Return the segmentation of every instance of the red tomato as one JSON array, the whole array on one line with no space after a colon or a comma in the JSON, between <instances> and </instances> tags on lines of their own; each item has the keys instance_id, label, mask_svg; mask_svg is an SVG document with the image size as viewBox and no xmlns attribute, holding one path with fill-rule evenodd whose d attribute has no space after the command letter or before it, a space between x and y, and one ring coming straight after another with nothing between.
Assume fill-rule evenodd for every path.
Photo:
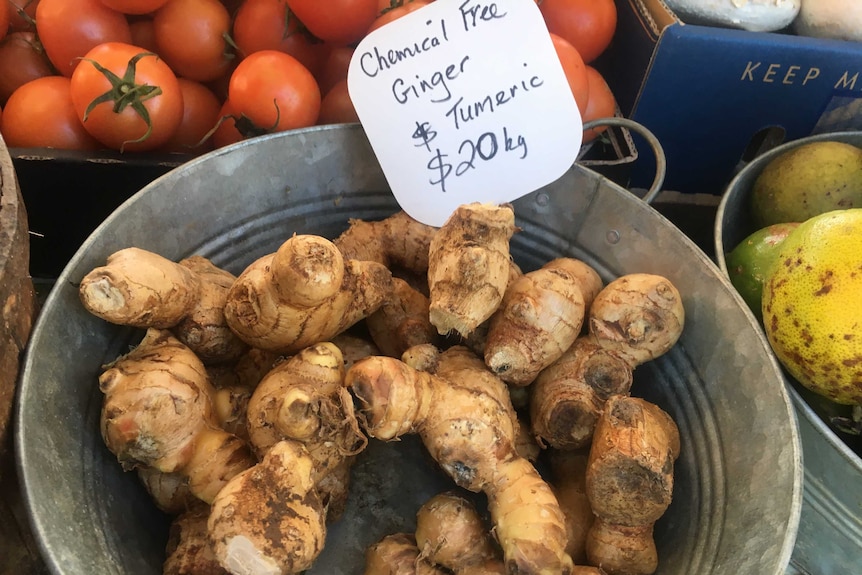
<instances>
[{"instance_id":1,"label":"red tomato","mask_svg":"<svg viewBox=\"0 0 862 575\"><path fill-rule=\"evenodd\" d=\"M346 80L342 80L330 89L324 97L322 101L318 124L330 124L359 122L359 118L349 94Z\"/></svg>"},{"instance_id":2,"label":"red tomato","mask_svg":"<svg viewBox=\"0 0 862 575\"><path fill-rule=\"evenodd\" d=\"M273 132L312 126L317 122L321 103L321 94L317 83L310 71L295 58L282 52L270 50L252 53L238 64L230 79L228 97L235 111L247 117L256 127Z\"/></svg>"},{"instance_id":3,"label":"red tomato","mask_svg":"<svg viewBox=\"0 0 862 575\"><path fill-rule=\"evenodd\" d=\"M571 43L578 51L586 63L592 62L605 50L612 40L616 28L617 18L616 6L614 0L540 0L539 7L550 32L557 34Z\"/></svg>"},{"instance_id":4,"label":"red tomato","mask_svg":"<svg viewBox=\"0 0 862 575\"><path fill-rule=\"evenodd\" d=\"M378 0L287 0L288 6L317 38L335 43L348 44L355 43L363 37L372 23L378 15Z\"/></svg>"},{"instance_id":5,"label":"red tomato","mask_svg":"<svg viewBox=\"0 0 862 575\"><path fill-rule=\"evenodd\" d=\"M155 36L159 55L167 62L177 75L202 82L206 82L216 79L228 69L231 63L230 50L225 38L230 33L231 27L230 15L226 7L217 0L171 0L156 12L153 17Z\"/></svg>"},{"instance_id":6,"label":"red tomato","mask_svg":"<svg viewBox=\"0 0 862 575\"><path fill-rule=\"evenodd\" d=\"M390 5L390 8L384 11L381 15L376 18L367 31L368 33L407 14L425 6L431 3L431 0L413 0L394 6Z\"/></svg>"},{"instance_id":7,"label":"red tomato","mask_svg":"<svg viewBox=\"0 0 862 575\"><path fill-rule=\"evenodd\" d=\"M8 4L10 23L9 21L10 30L15 31L31 31L35 29L35 13L40 0L7 0Z\"/></svg>"},{"instance_id":8,"label":"red tomato","mask_svg":"<svg viewBox=\"0 0 862 575\"><path fill-rule=\"evenodd\" d=\"M350 46L328 45L327 55L320 68L315 74L322 94L326 93L337 83L342 80L347 78L349 65L355 50Z\"/></svg>"},{"instance_id":9,"label":"red tomato","mask_svg":"<svg viewBox=\"0 0 862 575\"><path fill-rule=\"evenodd\" d=\"M602 118L609 118L615 115L617 106L615 98L610 88L604 78L596 69L591 66L587 66L586 68L590 91L590 95L587 109L583 115L583 121L586 122ZM600 127L584 131L583 138L583 142L586 143L594 139L607 129L606 127Z\"/></svg>"},{"instance_id":10,"label":"red tomato","mask_svg":"<svg viewBox=\"0 0 862 575\"><path fill-rule=\"evenodd\" d=\"M236 126L236 117L233 107L227 99L222 105L217 121L219 125L211 137L214 148L219 148L241 141L245 138L243 134L239 132Z\"/></svg>"},{"instance_id":11,"label":"red tomato","mask_svg":"<svg viewBox=\"0 0 862 575\"><path fill-rule=\"evenodd\" d=\"M183 114L182 92L176 76L166 63L153 54L131 45L119 43L104 43L91 50L72 75L71 82L72 100L79 118L89 133L108 147L122 151L136 151L151 150L162 146L172 137L180 122ZM94 61L123 80L119 86L112 87L112 82L95 66ZM132 91L141 91L143 87L144 91L135 101L126 101L122 96ZM96 100L115 89L115 99L94 104ZM126 80L127 71L134 58L138 58L135 66L133 79ZM142 117L141 106L149 117L149 123ZM147 95L146 89L154 90Z\"/></svg>"},{"instance_id":12,"label":"red tomato","mask_svg":"<svg viewBox=\"0 0 862 575\"><path fill-rule=\"evenodd\" d=\"M568 42L559 36L552 33L551 36L553 44L582 117L586 111L590 93L586 65L577 50Z\"/></svg>"},{"instance_id":13,"label":"red tomato","mask_svg":"<svg viewBox=\"0 0 862 575\"><path fill-rule=\"evenodd\" d=\"M0 129L7 145L11 147L46 147L77 150L94 150L102 147L84 128L78 118L71 99L70 78L54 75L36 79L23 85L14 92L6 104Z\"/></svg>"},{"instance_id":14,"label":"red tomato","mask_svg":"<svg viewBox=\"0 0 862 575\"><path fill-rule=\"evenodd\" d=\"M295 57L314 73L320 66L326 55L323 48L323 43L309 32L294 14L289 11L285 0L246 0L240 7L235 16L233 26L233 38L242 57L261 50L279 50Z\"/></svg>"},{"instance_id":15,"label":"red tomato","mask_svg":"<svg viewBox=\"0 0 862 575\"><path fill-rule=\"evenodd\" d=\"M10 23L10 9L6 8L0 7L0 39L3 39L9 31Z\"/></svg>"},{"instance_id":16,"label":"red tomato","mask_svg":"<svg viewBox=\"0 0 862 575\"><path fill-rule=\"evenodd\" d=\"M152 18L141 18L130 22L131 40L131 44L152 52L158 52L158 47L155 38L155 30Z\"/></svg>"},{"instance_id":17,"label":"red tomato","mask_svg":"<svg viewBox=\"0 0 862 575\"><path fill-rule=\"evenodd\" d=\"M17 31L7 35L0 44L0 102L5 103L11 94L20 86L34 79L55 74L55 72L34 33L27 31Z\"/></svg>"},{"instance_id":18,"label":"red tomato","mask_svg":"<svg viewBox=\"0 0 862 575\"><path fill-rule=\"evenodd\" d=\"M126 16L107 7L98 0L41 0L37 8L36 17L37 33L51 62L60 73L70 77L81 57L94 47L105 42L117 42L128 43L132 40Z\"/></svg>"},{"instance_id":19,"label":"red tomato","mask_svg":"<svg viewBox=\"0 0 862 575\"><path fill-rule=\"evenodd\" d=\"M179 84L182 92L183 106L183 115L179 125L173 136L160 150L164 151L186 153L198 153L210 150L213 146L212 139L203 140L216 126L219 117L222 104L212 91L201 83L183 78L178 78Z\"/></svg>"},{"instance_id":20,"label":"red tomato","mask_svg":"<svg viewBox=\"0 0 862 575\"><path fill-rule=\"evenodd\" d=\"M112 9L125 14L148 14L162 7L168 0L100 0L103 4Z\"/></svg>"}]
</instances>

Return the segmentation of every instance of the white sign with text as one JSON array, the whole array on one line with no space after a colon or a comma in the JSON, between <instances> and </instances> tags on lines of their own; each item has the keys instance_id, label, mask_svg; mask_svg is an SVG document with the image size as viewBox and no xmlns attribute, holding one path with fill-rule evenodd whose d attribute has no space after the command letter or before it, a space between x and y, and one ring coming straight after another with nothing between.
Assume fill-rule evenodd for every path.
<instances>
[{"instance_id":1,"label":"white sign with text","mask_svg":"<svg viewBox=\"0 0 862 575\"><path fill-rule=\"evenodd\" d=\"M505 203L527 194L561 177L575 161L582 141L582 119L541 14L534 0L437 0L370 33L357 46L348 71L348 88L355 108L397 202L405 212L421 222L439 227L458 205L471 202Z\"/></svg>"}]
</instances>

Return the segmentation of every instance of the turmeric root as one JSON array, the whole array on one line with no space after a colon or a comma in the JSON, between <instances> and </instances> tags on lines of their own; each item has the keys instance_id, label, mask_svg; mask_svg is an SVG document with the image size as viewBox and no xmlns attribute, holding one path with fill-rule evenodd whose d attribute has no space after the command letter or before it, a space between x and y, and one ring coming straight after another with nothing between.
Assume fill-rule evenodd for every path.
<instances>
[{"instance_id":1,"label":"turmeric root","mask_svg":"<svg viewBox=\"0 0 862 575\"><path fill-rule=\"evenodd\" d=\"M559 449L576 449L589 446L595 427L606 400L613 394L628 394L633 381L632 370L628 363L627 358L614 350L601 347L591 337L583 336L576 340L560 358L540 373L530 388L530 419L533 433L543 444Z\"/></svg>"},{"instance_id":2,"label":"turmeric root","mask_svg":"<svg viewBox=\"0 0 862 575\"><path fill-rule=\"evenodd\" d=\"M442 360L437 375L418 371L397 359L377 356L357 362L347 373L345 382L352 390L359 408L358 417L369 435L382 440L393 440L406 433L418 433L430 454L458 485L472 491L484 491L488 498L495 534L501 546L508 572L562 575L571 573L572 561L564 551L566 534L563 514L550 488L530 462L516 454L514 436L516 423L510 404L500 403L506 396L506 385L486 370L492 378L478 378L470 371L461 379L453 370L445 371Z\"/></svg>"},{"instance_id":3,"label":"turmeric root","mask_svg":"<svg viewBox=\"0 0 862 575\"><path fill-rule=\"evenodd\" d=\"M635 273L622 276L612 281L596 296L589 313L589 330L601 346L626 355L632 368L645 362L656 358L670 350L680 337L683 329L685 316L681 295L673 284L664 277L652 274Z\"/></svg>"},{"instance_id":4,"label":"turmeric root","mask_svg":"<svg viewBox=\"0 0 862 575\"><path fill-rule=\"evenodd\" d=\"M363 449L368 441L360 429L353 410L353 403L349 391L343 387L344 365L340 350L329 341L306 348L276 365L263 379L254 391L248 404L247 413L249 439L256 453L261 457L279 441L290 439L303 444L314 463L312 474L315 485ZM318 487L325 506L329 501L328 494ZM347 481L346 476L334 484L340 486Z\"/></svg>"},{"instance_id":5,"label":"turmeric root","mask_svg":"<svg viewBox=\"0 0 862 575\"><path fill-rule=\"evenodd\" d=\"M315 490L313 478L314 462L302 444L291 440L285 440L273 445L259 463L231 479L214 499L208 520L208 530L214 553L220 565L231 573L245 575L292 575L309 568L322 551L326 535L325 512L323 505Z\"/></svg>"},{"instance_id":6,"label":"turmeric root","mask_svg":"<svg viewBox=\"0 0 862 575\"><path fill-rule=\"evenodd\" d=\"M85 275L79 286L79 296L85 308L91 313L111 323L142 328L153 327L163 329L175 326L192 310L199 298L201 283L197 275L188 268L147 250L132 247L117 251L108 257L105 266L96 268Z\"/></svg>"},{"instance_id":7,"label":"turmeric root","mask_svg":"<svg viewBox=\"0 0 862 575\"><path fill-rule=\"evenodd\" d=\"M413 288L405 281L399 278L393 278L391 291L380 308L366 318L365 322L371 337L382 354L398 358L410 347L425 343L436 343L439 337L429 318L429 301L427 297Z\"/></svg>"},{"instance_id":8,"label":"turmeric root","mask_svg":"<svg viewBox=\"0 0 862 575\"><path fill-rule=\"evenodd\" d=\"M207 523L209 512L209 505L199 505L174 518L171 523L166 550L166 557L163 567L162 575L229 575L228 571L221 567L215 556L212 546L208 540Z\"/></svg>"},{"instance_id":9,"label":"turmeric root","mask_svg":"<svg viewBox=\"0 0 862 575\"><path fill-rule=\"evenodd\" d=\"M466 338L496 311L502 300L509 278L509 240L516 230L513 210L510 205L495 206L488 204L473 203L458 207L432 238L429 250L428 282L430 293L430 320L442 336L455 332Z\"/></svg>"},{"instance_id":10,"label":"turmeric root","mask_svg":"<svg viewBox=\"0 0 862 575\"><path fill-rule=\"evenodd\" d=\"M587 534L594 521L594 516L586 492L586 470L588 458L588 450L552 450L550 454L551 484L566 518L567 536L568 542L566 550L576 564L587 564L586 547Z\"/></svg>"},{"instance_id":11,"label":"turmeric root","mask_svg":"<svg viewBox=\"0 0 862 575\"><path fill-rule=\"evenodd\" d=\"M377 262L390 269L399 268L423 275L427 273L429 248L432 237L437 233L437 228L418 222L402 211L379 221L350 220L348 229L333 241L346 259Z\"/></svg>"},{"instance_id":12,"label":"turmeric root","mask_svg":"<svg viewBox=\"0 0 862 575\"><path fill-rule=\"evenodd\" d=\"M581 332L587 307L603 285L600 276L586 264L572 258L559 258L536 270L523 275L507 287L499 309L491 318L484 353L484 359L489 368L507 383L524 386L531 384L540 371L558 359L572 344Z\"/></svg>"},{"instance_id":13,"label":"turmeric root","mask_svg":"<svg viewBox=\"0 0 862 575\"><path fill-rule=\"evenodd\" d=\"M496 548L482 519L472 502L461 495L451 491L436 495L424 503L418 511L415 536L421 557L436 565L443 567L459 575L467 568L483 566L487 573L493 573L493 565L497 565L499 574L505 573Z\"/></svg>"},{"instance_id":14,"label":"turmeric root","mask_svg":"<svg viewBox=\"0 0 862 575\"><path fill-rule=\"evenodd\" d=\"M586 551L590 564L599 565L611 575L648 575L657 571L658 559L653 535L653 525L664 513L671 502L673 487L673 464L680 451L679 432L671 417L657 406L643 399L623 396L614 396L609 399L596 427L586 471L586 492L596 518L587 535Z\"/></svg>"},{"instance_id":15,"label":"turmeric root","mask_svg":"<svg viewBox=\"0 0 862 575\"><path fill-rule=\"evenodd\" d=\"M253 347L289 355L321 341L326 341L363 319L380 307L391 290L391 272L379 263L344 259L333 243L322 237L310 235L296 235L284 242L275 253L260 258L241 273L228 293L225 312L227 322L240 338Z\"/></svg>"},{"instance_id":16,"label":"turmeric root","mask_svg":"<svg viewBox=\"0 0 862 575\"><path fill-rule=\"evenodd\" d=\"M369 547L366 553L366 561L364 575L446 575L445 571L422 559L414 535L407 533L398 533L386 536L379 541Z\"/></svg>"},{"instance_id":17,"label":"turmeric root","mask_svg":"<svg viewBox=\"0 0 862 575\"><path fill-rule=\"evenodd\" d=\"M230 478L255 463L247 443L218 427L213 411L212 388L201 360L167 330L149 329L140 343L130 352L109 365L99 378L100 388L104 395L101 416L101 432L106 445L126 469L149 465L164 473L180 473L188 480L190 491L197 497L208 503Z\"/></svg>"}]
</instances>

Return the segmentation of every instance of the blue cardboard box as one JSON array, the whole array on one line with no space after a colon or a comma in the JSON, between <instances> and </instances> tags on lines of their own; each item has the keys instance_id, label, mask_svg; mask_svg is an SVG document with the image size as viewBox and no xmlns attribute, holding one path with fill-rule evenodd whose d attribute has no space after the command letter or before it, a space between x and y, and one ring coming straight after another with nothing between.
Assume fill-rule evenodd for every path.
<instances>
[{"instance_id":1,"label":"blue cardboard box","mask_svg":"<svg viewBox=\"0 0 862 575\"><path fill-rule=\"evenodd\" d=\"M623 115L641 123L658 137L666 153L668 165L665 189L689 193L721 194L738 167L761 151L781 143L817 133L862 129L862 43L801 37L788 33L763 33L686 24L659 0L617 0L618 27L612 44L595 65L605 76L616 96ZM648 166L642 161L632 167L631 185L647 186L652 175Z\"/></svg>"}]
</instances>

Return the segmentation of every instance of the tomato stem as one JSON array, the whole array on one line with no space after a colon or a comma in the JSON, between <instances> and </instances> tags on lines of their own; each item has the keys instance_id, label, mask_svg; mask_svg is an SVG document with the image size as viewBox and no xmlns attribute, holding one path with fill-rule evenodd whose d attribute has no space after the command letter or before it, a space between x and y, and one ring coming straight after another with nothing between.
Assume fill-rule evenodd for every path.
<instances>
[{"instance_id":1,"label":"tomato stem","mask_svg":"<svg viewBox=\"0 0 862 575\"><path fill-rule=\"evenodd\" d=\"M111 88L90 102L83 115L83 119L85 123L93 109L102 103L113 102L112 111L118 114L123 112L127 107L131 107L146 123L147 131L139 138L123 143L136 143L144 141L151 135L153 127L149 112L142 102L162 94L161 87L135 83L136 63L146 56L159 57L151 52L143 52L131 57L122 78L93 59L82 58L82 60L89 62L110 82Z\"/></svg>"}]
</instances>

